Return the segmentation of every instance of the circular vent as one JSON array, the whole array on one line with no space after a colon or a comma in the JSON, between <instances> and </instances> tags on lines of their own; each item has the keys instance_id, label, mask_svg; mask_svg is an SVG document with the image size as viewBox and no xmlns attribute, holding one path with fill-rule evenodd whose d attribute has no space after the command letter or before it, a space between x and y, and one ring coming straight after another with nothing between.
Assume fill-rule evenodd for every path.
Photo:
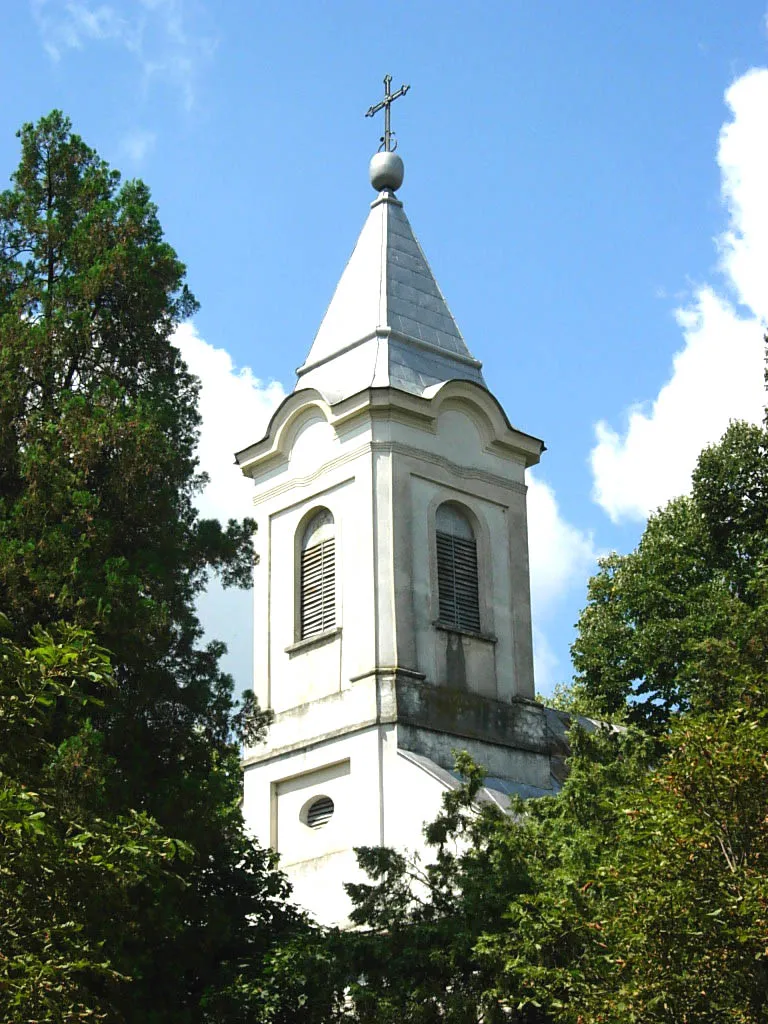
<instances>
[{"instance_id":1,"label":"circular vent","mask_svg":"<svg viewBox=\"0 0 768 1024\"><path fill-rule=\"evenodd\" d=\"M334 804L331 798L323 796L314 801L307 810L307 825L311 828L319 828L327 824L334 812Z\"/></svg>"}]
</instances>

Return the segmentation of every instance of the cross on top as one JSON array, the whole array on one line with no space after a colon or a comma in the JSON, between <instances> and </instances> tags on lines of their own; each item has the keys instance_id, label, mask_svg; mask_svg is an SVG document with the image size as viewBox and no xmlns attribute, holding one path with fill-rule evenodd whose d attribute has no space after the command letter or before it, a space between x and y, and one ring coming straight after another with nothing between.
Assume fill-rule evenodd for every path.
<instances>
[{"instance_id":1,"label":"cross on top","mask_svg":"<svg viewBox=\"0 0 768 1024\"><path fill-rule=\"evenodd\" d=\"M384 108L385 116L384 133L380 140L380 151L390 152L397 148L397 142L392 146L392 139L394 135L390 127L390 106L398 98L405 95L409 89L411 85L404 85L395 93L390 93L390 87L393 76L385 75L384 80L385 95L383 100L370 107L366 113L365 117L372 117Z\"/></svg>"}]
</instances>

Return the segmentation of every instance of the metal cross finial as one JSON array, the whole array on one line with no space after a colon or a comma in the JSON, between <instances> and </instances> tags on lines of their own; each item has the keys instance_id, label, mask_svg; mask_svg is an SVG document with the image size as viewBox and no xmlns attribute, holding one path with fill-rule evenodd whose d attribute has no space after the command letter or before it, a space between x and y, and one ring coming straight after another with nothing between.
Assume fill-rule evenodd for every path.
<instances>
[{"instance_id":1,"label":"metal cross finial","mask_svg":"<svg viewBox=\"0 0 768 1024\"><path fill-rule=\"evenodd\" d=\"M393 94L390 93L390 87L393 76L385 75L384 80L385 95L383 100L369 108L365 116L372 117L383 108L385 112L384 134L380 140L379 151L392 152L397 148L397 141L393 147L392 142L394 135L390 127L390 109L392 102L398 98L405 95L409 89L410 85L401 86L399 90Z\"/></svg>"}]
</instances>

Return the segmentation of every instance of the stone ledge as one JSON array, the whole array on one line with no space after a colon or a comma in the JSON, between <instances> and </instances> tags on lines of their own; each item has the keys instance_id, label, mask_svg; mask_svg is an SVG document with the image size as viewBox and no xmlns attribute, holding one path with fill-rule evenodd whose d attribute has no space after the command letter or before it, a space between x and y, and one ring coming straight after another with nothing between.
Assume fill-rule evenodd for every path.
<instances>
[{"instance_id":1,"label":"stone ledge","mask_svg":"<svg viewBox=\"0 0 768 1024\"><path fill-rule=\"evenodd\" d=\"M285 652L291 655L322 645L332 640L341 635L342 629L339 625L332 628L302 639L286 647Z\"/></svg>"},{"instance_id":2,"label":"stone ledge","mask_svg":"<svg viewBox=\"0 0 768 1024\"><path fill-rule=\"evenodd\" d=\"M498 638L493 634L472 630L439 620L436 620L433 624L436 629L443 632L452 633L487 642L494 644L498 643Z\"/></svg>"},{"instance_id":3,"label":"stone ledge","mask_svg":"<svg viewBox=\"0 0 768 1024\"><path fill-rule=\"evenodd\" d=\"M536 703L524 698L503 702L469 692L423 682L414 671L395 668L380 668L366 673L341 691L278 713L264 743L245 752L244 765L259 763L293 751L378 725L401 724L456 738L458 745L463 740L471 740L532 753L549 753L551 741L543 708Z\"/></svg>"},{"instance_id":4,"label":"stone ledge","mask_svg":"<svg viewBox=\"0 0 768 1024\"><path fill-rule=\"evenodd\" d=\"M417 685L401 677L396 680L396 721L433 731L538 753L547 753L549 748L545 716L540 705L525 699L503 702L466 691L427 684Z\"/></svg>"},{"instance_id":5,"label":"stone ledge","mask_svg":"<svg viewBox=\"0 0 768 1024\"><path fill-rule=\"evenodd\" d=\"M538 751L481 740L433 731L422 727L399 723L397 730L397 745L400 753L426 759L455 779L455 755L458 750L465 750L476 763L486 769L488 779L496 779L503 789L516 786L531 787L539 792L535 795L549 795L553 792L549 757L546 751Z\"/></svg>"}]
</instances>

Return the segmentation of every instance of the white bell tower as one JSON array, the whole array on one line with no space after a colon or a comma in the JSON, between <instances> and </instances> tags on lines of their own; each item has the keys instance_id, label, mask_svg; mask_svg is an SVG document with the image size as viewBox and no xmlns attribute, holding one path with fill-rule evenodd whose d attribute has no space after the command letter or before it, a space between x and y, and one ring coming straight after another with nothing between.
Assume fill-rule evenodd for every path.
<instances>
[{"instance_id":1,"label":"white bell tower","mask_svg":"<svg viewBox=\"0 0 768 1024\"><path fill-rule=\"evenodd\" d=\"M274 414L265 437L236 456L243 472L254 481L260 560L254 575L256 695L276 716L265 743L245 752L244 816L253 832L276 849L295 888L295 898L325 923L343 922L349 909L342 882L359 880L353 848L364 844L419 849L422 824L436 815L444 789L456 784L452 752L463 748L488 769L486 795L504 805L510 793L541 794L553 791L544 714L534 700L526 507L525 469L539 462L543 442L513 427L489 389L446 304L396 193L404 177L401 159L387 149L372 160L371 181L378 193L292 393Z\"/></svg>"}]
</instances>

